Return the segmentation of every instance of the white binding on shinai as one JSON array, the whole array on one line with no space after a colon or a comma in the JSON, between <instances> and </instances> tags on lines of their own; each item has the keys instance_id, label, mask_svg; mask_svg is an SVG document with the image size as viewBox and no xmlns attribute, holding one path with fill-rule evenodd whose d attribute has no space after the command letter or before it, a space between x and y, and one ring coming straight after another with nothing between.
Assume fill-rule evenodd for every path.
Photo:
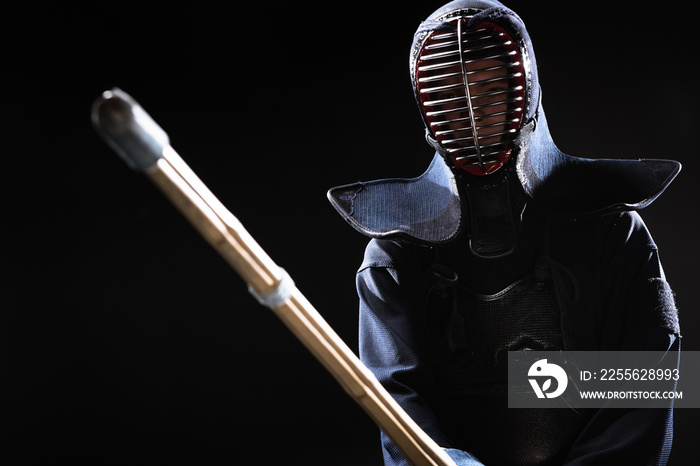
<instances>
[{"instance_id":1,"label":"white binding on shinai","mask_svg":"<svg viewBox=\"0 0 700 466\"><path fill-rule=\"evenodd\" d=\"M281 305L290 298L293 292L295 285L293 280L287 272L283 268L279 268L281 275L280 281L277 287L269 293L264 294L258 293L249 285L248 288L249 292L257 299L259 303L269 308L273 308Z\"/></svg>"}]
</instances>

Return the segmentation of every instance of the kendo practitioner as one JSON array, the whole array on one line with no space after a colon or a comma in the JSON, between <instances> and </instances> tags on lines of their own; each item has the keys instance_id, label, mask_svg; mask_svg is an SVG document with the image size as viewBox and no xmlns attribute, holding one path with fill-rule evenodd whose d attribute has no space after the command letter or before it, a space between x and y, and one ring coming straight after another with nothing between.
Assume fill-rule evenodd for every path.
<instances>
[{"instance_id":1,"label":"kendo practitioner","mask_svg":"<svg viewBox=\"0 0 700 466\"><path fill-rule=\"evenodd\" d=\"M425 174L413 179L389 179L356 183L331 189L327 195L336 209L355 229L371 238L356 279L360 303L359 357L415 421L460 464L510 465L589 464L665 464L669 456L672 437L672 409L507 409L507 352L525 350L654 350L678 356L680 338L676 307L659 260L657 248L637 211L654 201L681 170L677 161L579 158L562 153L552 140L544 114L533 46L521 18L495 0L456 0L436 10L417 29L410 53L410 75L429 144L437 151ZM382 434L383 453L386 465L408 464L394 445Z\"/></svg>"}]
</instances>

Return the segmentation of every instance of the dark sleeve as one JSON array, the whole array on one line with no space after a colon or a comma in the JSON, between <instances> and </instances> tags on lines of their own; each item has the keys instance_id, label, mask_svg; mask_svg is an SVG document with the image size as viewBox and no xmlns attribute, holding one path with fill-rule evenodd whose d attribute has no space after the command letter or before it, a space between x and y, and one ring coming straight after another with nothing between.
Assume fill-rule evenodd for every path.
<instances>
[{"instance_id":1,"label":"dark sleeve","mask_svg":"<svg viewBox=\"0 0 700 466\"><path fill-rule=\"evenodd\" d=\"M624 213L616 216L606 235L601 256L601 276L603 317L598 349L616 351L653 351L666 352L666 357L677 366L680 348L680 333L676 308L672 293L664 275L657 248L640 216L635 213ZM641 408L637 409L603 408L597 410L570 452L567 464L667 464L673 433L673 404L671 400L666 408Z\"/></svg>"},{"instance_id":2,"label":"dark sleeve","mask_svg":"<svg viewBox=\"0 0 700 466\"><path fill-rule=\"evenodd\" d=\"M435 442L442 447L451 447L451 442L441 429L429 402L432 394L436 393L431 377L424 364L420 352L421 343L416 327L420 322L422 299L420 295L420 261L412 247L404 247L396 243L372 240L367 248L364 262L357 275L357 289L360 303L359 342L360 358L398 403ZM382 445L386 465L404 465L408 464L390 440L382 432Z\"/></svg>"}]
</instances>

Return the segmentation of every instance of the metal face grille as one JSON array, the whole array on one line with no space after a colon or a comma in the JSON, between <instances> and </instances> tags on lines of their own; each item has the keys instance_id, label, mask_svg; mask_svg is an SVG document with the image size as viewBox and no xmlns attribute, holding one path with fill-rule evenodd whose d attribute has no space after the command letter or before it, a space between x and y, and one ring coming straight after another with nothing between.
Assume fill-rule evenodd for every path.
<instances>
[{"instance_id":1,"label":"metal face grille","mask_svg":"<svg viewBox=\"0 0 700 466\"><path fill-rule=\"evenodd\" d=\"M517 44L504 29L493 23L484 23L475 28L463 30L468 18L455 18L457 28L455 32L434 31L426 40L418 57L416 77L420 106L432 135L446 148L448 156L456 166L478 175L489 174L499 169L510 157L512 145L522 121L525 95L525 70L521 53Z\"/></svg>"}]
</instances>

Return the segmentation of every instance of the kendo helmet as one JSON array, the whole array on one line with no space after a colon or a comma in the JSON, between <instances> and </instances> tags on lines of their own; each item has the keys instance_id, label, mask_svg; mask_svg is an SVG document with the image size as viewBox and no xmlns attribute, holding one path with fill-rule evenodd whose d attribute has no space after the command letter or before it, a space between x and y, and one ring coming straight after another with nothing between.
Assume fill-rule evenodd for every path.
<instances>
[{"instance_id":1,"label":"kendo helmet","mask_svg":"<svg viewBox=\"0 0 700 466\"><path fill-rule=\"evenodd\" d=\"M530 82L532 72L526 45L515 31L511 32L506 25L479 14L480 10L475 8L453 9L446 8L444 15L438 10L417 32L411 55L411 77L416 98L426 129L426 138L449 165L479 176L494 173L511 159L516 139L530 112L532 93Z\"/></svg>"},{"instance_id":2,"label":"kendo helmet","mask_svg":"<svg viewBox=\"0 0 700 466\"><path fill-rule=\"evenodd\" d=\"M372 238L390 238L431 245L445 244L459 238L466 228L472 251L483 257L501 257L512 249L514 237L509 235L520 220L524 202L567 216L598 215L609 212L643 209L657 198L680 171L680 164L673 160L588 158L570 156L559 150L552 138L542 104L536 60L532 42L521 18L497 0L453 0L432 13L416 30L410 52L410 75L415 97L426 128L426 139L436 152L427 170L416 178L386 178L343 185L329 190L328 197L335 208L353 228ZM590 182L597 179L595 189Z\"/></svg>"}]
</instances>

